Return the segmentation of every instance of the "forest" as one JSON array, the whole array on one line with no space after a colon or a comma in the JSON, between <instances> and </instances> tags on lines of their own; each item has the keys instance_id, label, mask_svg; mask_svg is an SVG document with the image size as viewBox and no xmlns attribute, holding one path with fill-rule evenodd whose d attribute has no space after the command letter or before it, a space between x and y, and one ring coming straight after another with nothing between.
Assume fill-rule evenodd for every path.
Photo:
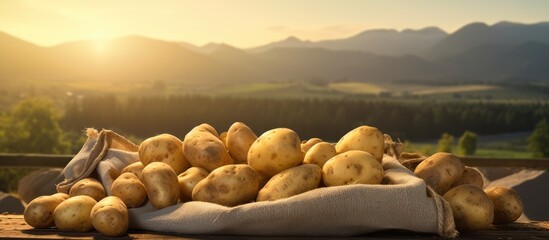
<instances>
[{"instance_id":1,"label":"forest","mask_svg":"<svg viewBox=\"0 0 549 240\"><path fill-rule=\"evenodd\" d=\"M232 123L238 121L248 124L258 135L272 128L287 127L295 130L302 139L318 137L328 141L337 141L343 134L360 125L368 125L378 127L381 131L401 140L419 141L439 138L444 132L459 135L468 130L482 135L526 131L531 131L537 122L549 116L549 105L545 102L489 102L485 101L471 102L458 101L448 102L427 101L421 102L392 101L388 100L330 99L251 99L232 97L211 97L196 95L161 97L130 97L123 100L110 95L79 99L67 103L64 115L61 119L61 125L68 131L80 131L87 127L111 129L140 138L145 138L161 133L170 133L182 138L193 127L202 123L208 123L215 127L220 133L227 130Z\"/></svg>"}]
</instances>

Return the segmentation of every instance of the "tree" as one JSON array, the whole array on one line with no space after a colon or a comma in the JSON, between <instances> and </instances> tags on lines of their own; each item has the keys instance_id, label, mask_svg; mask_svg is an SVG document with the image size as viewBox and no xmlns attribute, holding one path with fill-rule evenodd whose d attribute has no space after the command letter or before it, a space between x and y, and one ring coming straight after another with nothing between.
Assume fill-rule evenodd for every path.
<instances>
[{"instance_id":1,"label":"tree","mask_svg":"<svg viewBox=\"0 0 549 240\"><path fill-rule=\"evenodd\" d=\"M454 136L448 133L443 133L441 137L438 142L438 151L441 152L446 152L451 153L454 142Z\"/></svg>"},{"instance_id":2,"label":"tree","mask_svg":"<svg viewBox=\"0 0 549 240\"><path fill-rule=\"evenodd\" d=\"M70 145L59 125L59 118L51 102L43 99L32 98L23 101L15 106L6 114L0 116L0 152L21 153L66 153L70 149ZM8 192L15 191L18 183L21 178L34 169L14 169L4 168L0 170L0 191L4 191Z\"/></svg>"},{"instance_id":3,"label":"tree","mask_svg":"<svg viewBox=\"0 0 549 240\"><path fill-rule=\"evenodd\" d=\"M536 124L535 129L531 136L528 139L529 144L528 149L533 152L534 157L549 157L549 128L546 118Z\"/></svg>"},{"instance_id":4,"label":"tree","mask_svg":"<svg viewBox=\"0 0 549 240\"><path fill-rule=\"evenodd\" d=\"M477 146L478 136L476 133L469 131L465 131L461 137L459 138L458 145L459 152L464 155L472 155L476 152Z\"/></svg>"},{"instance_id":5,"label":"tree","mask_svg":"<svg viewBox=\"0 0 549 240\"><path fill-rule=\"evenodd\" d=\"M69 142L65 140L65 137L59 125L59 117L51 102L47 100L35 98L31 98L21 102L12 108L6 117L2 122L2 127L3 136L0 140L1 151L7 152L20 153L66 153L69 149Z\"/></svg>"}]
</instances>

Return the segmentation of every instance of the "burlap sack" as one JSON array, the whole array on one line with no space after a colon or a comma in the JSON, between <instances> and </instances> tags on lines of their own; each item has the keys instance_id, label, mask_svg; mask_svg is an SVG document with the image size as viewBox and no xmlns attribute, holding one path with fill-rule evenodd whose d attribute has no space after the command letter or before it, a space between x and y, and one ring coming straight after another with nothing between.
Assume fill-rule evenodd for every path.
<instances>
[{"instance_id":1,"label":"burlap sack","mask_svg":"<svg viewBox=\"0 0 549 240\"><path fill-rule=\"evenodd\" d=\"M134 162L139 161L137 152L138 148L135 144L116 133L109 130L103 130L98 133L97 130L89 128L86 132L88 138L81 149L67 165L63 170L64 180L56 186L58 192L68 193L73 184L82 179L91 176L99 179L103 184L108 195L110 195L110 186L121 170L126 166Z\"/></svg>"},{"instance_id":2,"label":"burlap sack","mask_svg":"<svg viewBox=\"0 0 549 240\"><path fill-rule=\"evenodd\" d=\"M381 230L396 229L437 234L444 237L455 237L457 233L455 227L450 207L442 198L425 185L424 181L416 177L397 160L385 154L382 162L385 172L383 185L356 185L321 188L285 199L271 202L255 202L233 207L226 207L215 204L197 201L182 203L159 210L155 209L149 204L139 208L130 209L130 227L136 229L187 234L251 235L264 236L353 236ZM109 193L113 174L128 164L137 160L136 147L132 144L113 144L113 142L130 143L119 135L104 129L101 133L91 136L82 149L65 168L65 173L70 179L57 187L65 191L78 179L84 178L95 171Z\"/></svg>"}]
</instances>

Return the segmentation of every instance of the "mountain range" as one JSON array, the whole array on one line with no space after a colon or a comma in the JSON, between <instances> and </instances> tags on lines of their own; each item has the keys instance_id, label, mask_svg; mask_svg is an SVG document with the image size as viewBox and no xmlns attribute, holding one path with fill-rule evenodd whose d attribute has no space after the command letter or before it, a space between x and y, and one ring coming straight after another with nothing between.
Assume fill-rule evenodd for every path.
<instances>
[{"instance_id":1,"label":"mountain range","mask_svg":"<svg viewBox=\"0 0 549 240\"><path fill-rule=\"evenodd\" d=\"M193 84L217 84L242 82L322 80L327 81L343 80L369 82L419 80L438 80L453 81L473 80L494 82L512 79L523 79L549 82L549 22L530 24L500 22L490 26L483 23L471 23L450 34L434 26L418 30L369 30L347 38L311 42L294 37L248 49L239 49L226 44L214 43L198 46L184 42L172 42L138 36L128 36L101 43L94 41L76 41L49 47L42 47L7 34L0 32L0 80L11 79L52 79L57 80L154 81L179 82Z\"/></svg>"}]
</instances>

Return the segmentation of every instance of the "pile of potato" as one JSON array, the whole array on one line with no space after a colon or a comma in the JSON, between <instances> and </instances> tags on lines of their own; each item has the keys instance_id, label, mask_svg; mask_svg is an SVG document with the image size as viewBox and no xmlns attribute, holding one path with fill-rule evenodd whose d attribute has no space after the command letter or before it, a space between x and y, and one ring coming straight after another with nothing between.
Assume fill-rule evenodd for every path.
<instances>
[{"instance_id":1,"label":"pile of potato","mask_svg":"<svg viewBox=\"0 0 549 240\"><path fill-rule=\"evenodd\" d=\"M258 201L273 201L293 196L317 188L353 184L380 184L383 177L381 161L384 150L384 136L377 128L362 126L350 131L336 144L327 143L317 138L302 142L297 134L293 130L285 128L272 129L258 137L249 127L237 121L228 130L220 135L213 127L207 124L202 124L192 129L182 141L173 135L163 134L146 139L139 146L139 161L125 167L111 185L112 196L106 196L104 189L100 182L92 178L86 178L74 184L68 195L60 193L49 196L41 196L30 202L24 212L25 222L36 228L47 228L56 227L63 231L85 232L94 229L108 236L120 236L125 234L128 228L128 208L140 207L148 201L155 208L159 209L189 201L201 201L214 203L226 206L233 206Z\"/></svg>"},{"instance_id":2,"label":"pile of potato","mask_svg":"<svg viewBox=\"0 0 549 240\"><path fill-rule=\"evenodd\" d=\"M107 196L101 182L91 178L84 179L73 185L68 195L60 193L36 198L27 205L23 216L27 223L36 228L50 228L54 226L63 231L85 232L94 229L107 236L123 236L128 228L128 208L140 207L148 201L154 208L159 209L189 201L202 201L228 206L235 206L256 201L274 201L306 192L318 188L354 184L381 184L384 175L381 163L384 152L384 136L377 128L366 126L359 127L347 133L335 144L327 143L316 137L302 142L297 133L290 129L280 128L269 130L258 137L249 127L237 121L227 131L220 134L210 125L202 124L193 128L182 140L170 134L162 134L147 139L139 145L139 161L125 167L111 185L112 196ZM486 194L478 187L465 184L477 181L467 179L477 177L473 169L465 168L458 158L448 155L435 154L418 166L415 173L426 181L429 185L450 202L459 228L465 229L480 229L492 223L494 205L496 209L495 223L508 222L511 217L507 212L498 215L498 205L506 209L510 201L509 192L498 189ZM477 194L473 199L469 192Z\"/></svg>"},{"instance_id":3,"label":"pile of potato","mask_svg":"<svg viewBox=\"0 0 549 240\"><path fill-rule=\"evenodd\" d=\"M511 189L507 189L503 187L493 187L483 190L484 182L482 175L476 169L465 166L458 157L448 153L436 153L422 161L415 169L414 173L421 178L436 192L442 196L449 204L452 209L457 229L463 231L471 231L484 229L488 228L491 224L503 224L513 222L519 218L523 211L523 205L518 193Z\"/></svg>"}]
</instances>

